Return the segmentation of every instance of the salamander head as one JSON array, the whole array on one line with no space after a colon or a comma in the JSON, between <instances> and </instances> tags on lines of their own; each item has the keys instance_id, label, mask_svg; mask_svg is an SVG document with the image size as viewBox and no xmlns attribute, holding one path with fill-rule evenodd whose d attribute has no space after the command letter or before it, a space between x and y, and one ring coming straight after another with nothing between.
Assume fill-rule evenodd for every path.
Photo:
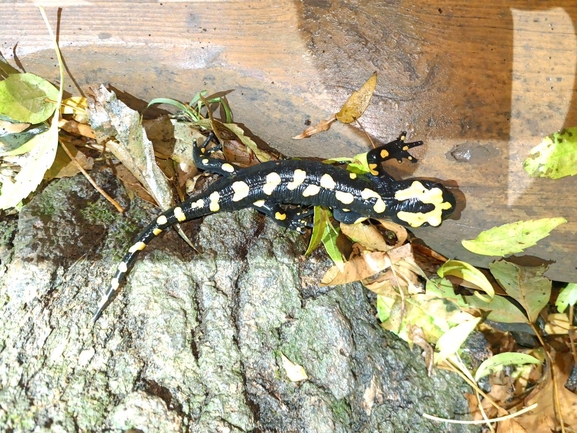
<instances>
[{"instance_id":1,"label":"salamander head","mask_svg":"<svg viewBox=\"0 0 577 433\"><path fill-rule=\"evenodd\" d=\"M443 220L449 217L454 210L456 202L454 195L441 184L430 181L418 179L420 180L410 180L398 182L395 186L396 214L392 217L399 223L413 227L430 226L439 226Z\"/></svg>"}]
</instances>

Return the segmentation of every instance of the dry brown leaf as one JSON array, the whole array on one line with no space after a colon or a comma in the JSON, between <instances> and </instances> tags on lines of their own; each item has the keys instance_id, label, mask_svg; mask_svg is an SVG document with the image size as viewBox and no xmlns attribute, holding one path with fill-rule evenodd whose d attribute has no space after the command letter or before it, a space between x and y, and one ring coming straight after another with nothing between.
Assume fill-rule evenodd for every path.
<instances>
[{"instance_id":1,"label":"dry brown leaf","mask_svg":"<svg viewBox=\"0 0 577 433\"><path fill-rule=\"evenodd\" d=\"M294 139L301 139L308 138L317 133L327 131L331 125L336 119L335 115L332 115L328 120L322 120L315 125L311 126L307 128L300 134L292 138Z\"/></svg>"},{"instance_id":2,"label":"dry brown leaf","mask_svg":"<svg viewBox=\"0 0 577 433\"><path fill-rule=\"evenodd\" d=\"M372 76L368 79L360 89L352 93L340 110L336 115L337 120L346 124L351 123L360 118L368 106L377 84L377 74L375 71Z\"/></svg>"},{"instance_id":3,"label":"dry brown leaf","mask_svg":"<svg viewBox=\"0 0 577 433\"><path fill-rule=\"evenodd\" d=\"M372 251L377 251L386 252L396 247L394 246L389 246L386 242L381 233L375 226L366 224L347 224L341 223L340 226L342 233L353 241L361 245L366 249Z\"/></svg>"},{"instance_id":4,"label":"dry brown leaf","mask_svg":"<svg viewBox=\"0 0 577 433\"><path fill-rule=\"evenodd\" d=\"M81 171L78 167L70 158L64 150L59 145L54 162L45 175L45 179L49 179L71 177L77 174ZM70 152L83 169L87 170L91 170L94 162L93 158L88 157L74 146L66 143L65 141L61 139L61 145L66 146Z\"/></svg>"},{"instance_id":5,"label":"dry brown leaf","mask_svg":"<svg viewBox=\"0 0 577 433\"><path fill-rule=\"evenodd\" d=\"M411 341L422 349L424 352L425 363L427 367L428 376L432 376L434 365L434 352L433 348L427 340L422 328L414 325L408 325L408 336Z\"/></svg>"},{"instance_id":6,"label":"dry brown leaf","mask_svg":"<svg viewBox=\"0 0 577 433\"><path fill-rule=\"evenodd\" d=\"M394 287L407 287L416 286L418 279L417 275L424 275L420 269L415 263L413 258L410 243L388 252L377 251L373 252L368 251L358 244L355 244L350 258L341 268L334 266L329 269L322 280L322 285L333 285L344 284L355 281L365 280L389 268L393 265L394 271L388 271L372 281L362 281L368 289L382 294L390 289L389 283Z\"/></svg>"},{"instance_id":7,"label":"dry brown leaf","mask_svg":"<svg viewBox=\"0 0 577 433\"><path fill-rule=\"evenodd\" d=\"M526 429L535 433L543 433L557 430L560 426L554 404L554 384L550 373L545 377L541 387L533 391L529 397L525 400L526 407L538 402L538 407L534 410L517 418L518 422ZM577 427L577 395L564 387L570 372L573 365L573 358L571 353L557 353L550 354L554 361L552 368L554 370L555 382L558 394L561 413L565 426Z\"/></svg>"},{"instance_id":8,"label":"dry brown leaf","mask_svg":"<svg viewBox=\"0 0 577 433\"><path fill-rule=\"evenodd\" d=\"M341 270L336 266L331 267L324 276L321 282L322 285L339 285L361 280L369 277L384 270L390 266L391 262L386 253L382 252L374 252L364 251L358 255L354 255L343 265Z\"/></svg>"},{"instance_id":9,"label":"dry brown leaf","mask_svg":"<svg viewBox=\"0 0 577 433\"><path fill-rule=\"evenodd\" d=\"M135 195L142 199L147 201L153 204L156 204L156 202L134 175L123 165L119 165L115 167L115 174L118 179L122 182L128 193L131 197Z\"/></svg>"},{"instance_id":10,"label":"dry brown leaf","mask_svg":"<svg viewBox=\"0 0 577 433\"><path fill-rule=\"evenodd\" d=\"M60 119L59 124L59 128L74 135L81 136L94 139L95 137L94 131L92 129L89 125L77 122L76 120L72 120Z\"/></svg>"},{"instance_id":11,"label":"dry brown leaf","mask_svg":"<svg viewBox=\"0 0 577 433\"><path fill-rule=\"evenodd\" d=\"M520 425L514 418L511 418L497 423L496 433L527 433L527 430Z\"/></svg>"},{"instance_id":12,"label":"dry brown leaf","mask_svg":"<svg viewBox=\"0 0 577 433\"><path fill-rule=\"evenodd\" d=\"M380 225L381 225L384 230L389 231L394 233L397 240L396 239L395 247L403 245L406 241L408 237L408 233L405 227L387 220L381 219L374 219Z\"/></svg>"}]
</instances>

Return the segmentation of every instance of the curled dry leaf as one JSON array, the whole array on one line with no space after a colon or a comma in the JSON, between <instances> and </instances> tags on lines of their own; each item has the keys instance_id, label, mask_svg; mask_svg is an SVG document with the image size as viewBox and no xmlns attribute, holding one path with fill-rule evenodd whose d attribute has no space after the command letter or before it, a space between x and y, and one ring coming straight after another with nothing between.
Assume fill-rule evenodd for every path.
<instances>
[{"instance_id":1,"label":"curled dry leaf","mask_svg":"<svg viewBox=\"0 0 577 433\"><path fill-rule=\"evenodd\" d=\"M418 275L424 275L413 259L410 243L388 252L375 251L369 252L357 243L353 247L353 253L349 259L341 268L334 266L328 270L322 280L321 285L337 285L356 281L365 280L393 266L394 270L390 270L371 282L363 281L364 285L370 290L380 293L388 292L391 287L412 287L415 291L418 280Z\"/></svg>"}]
</instances>

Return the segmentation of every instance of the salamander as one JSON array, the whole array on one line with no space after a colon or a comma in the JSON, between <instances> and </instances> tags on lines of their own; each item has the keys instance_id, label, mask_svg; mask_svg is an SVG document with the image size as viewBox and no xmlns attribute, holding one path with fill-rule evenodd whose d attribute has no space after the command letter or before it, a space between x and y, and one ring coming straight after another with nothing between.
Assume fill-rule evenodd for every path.
<instances>
[{"instance_id":1,"label":"salamander","mask_svg":"<svg viewBox=\"0 0 577 433\"><path fill-rule=\"evenodd\" d=\"M219 212L227 212L253 207L270 217L282 226L302 232L311 225L312 207L320 205L332 209L335 220L351 224L370 218L388 217L395 222L409 227L437 226L452 214L456 203L454 195L441 184L423 179L396 180L381 167L381 162L392 159L417 161L407 150L423 144L421 141L406 143L406 133L402 133L397 139L363 154L370 172L363 174L334 165L316 161L292 159L265 162L246 168L241 168L232 163L211 156L212 152L208 147L215 136L211 133L201 147L194 143L193 158L199 169L224 175L202 192L163 212L140 233L118 266L109 286L98 305L93 321L97 320L114 296L140 252L155 238L173 225Z\"/></svg>"}]
</instances>

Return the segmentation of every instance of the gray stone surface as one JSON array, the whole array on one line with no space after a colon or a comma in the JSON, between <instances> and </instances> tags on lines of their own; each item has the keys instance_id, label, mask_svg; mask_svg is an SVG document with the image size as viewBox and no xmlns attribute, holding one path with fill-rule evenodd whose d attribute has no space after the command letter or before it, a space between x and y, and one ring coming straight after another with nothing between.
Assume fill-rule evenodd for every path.
<instances>
[{"instance_id":1,"label":"gray stone surface","mask_svg":"<svg viewBox=\"0 0 577 433\"><path fill-rule=\"evenodd\" d=\"M456 376L438 371L429 379L419 352L379 328L370 294L358 284L326 289L315 285L329 263L321 252L304 259L305 238L283 230L251 210L213 216L183 226L203 254L195 253L172 231L155 240L136 264L121 292L94 327L89 320L117 262L134 235L154 215L154 209L135 200L125 216L118 215L81 176L53 182L27 204L18 217L0 222L0 431L29 432L118 432L134 429L147 432L469 432L465 426L440 425L422 417L422 412L460 420L468 410L463 394L467 389ZM305 369L309 379L297 383L290 381L283 367L282 355ZM111 175L101 172L96 180L115 196L126 197Z\"/></svg>"}]
</instances>

